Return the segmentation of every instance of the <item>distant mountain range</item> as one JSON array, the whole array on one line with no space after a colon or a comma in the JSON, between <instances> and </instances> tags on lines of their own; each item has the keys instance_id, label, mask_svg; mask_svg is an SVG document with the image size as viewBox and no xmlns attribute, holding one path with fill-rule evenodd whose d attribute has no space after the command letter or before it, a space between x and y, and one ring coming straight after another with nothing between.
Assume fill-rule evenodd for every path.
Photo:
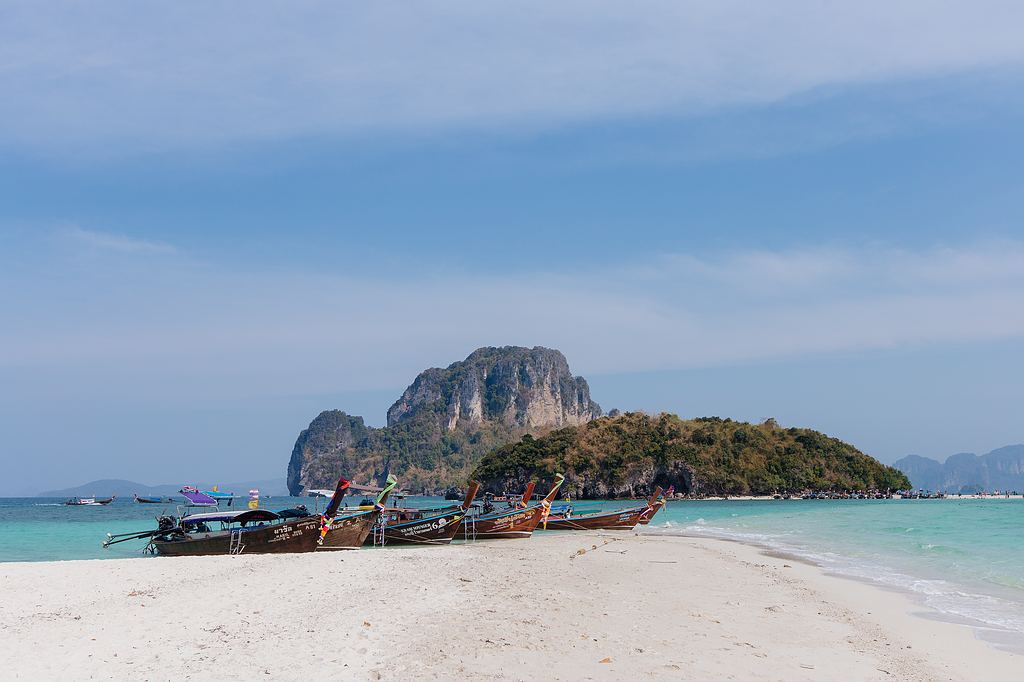
<instances>
[{"instance_id":1,"label":"distant mountain range","mask_svg":"<svg viewBox=\"0 0 1024 682\"><path fill-rule=\"evenodd\" d=\"M101 479L70 488L40 492L37 497L82 497L95 496L104 497L112 495L129 498L134 494L145 496L166 496L177 495L183 484L148 485L121 479ZM285 479L274 479L234 482L209 482L187 483L203 490L211 490L215 484L219 486L219 490L245 496L250 489L258 488L263 495L283 496L288 494Z\"/></svg>"},{"instance_id":2,"label":"distant mountain range","mask_svg":"<svg viewBox=\"0 0 1024 682\"><path fill-rule=\"evenodd\" d=\"M981 456L971 453L959 453L951 456L943 463L930 458L912 455L897 460L893 466L904 472L916 488L954 493L974 493L984 491L1024 491L1024 443L999 448Z\"/></svg>"}]
</instances>

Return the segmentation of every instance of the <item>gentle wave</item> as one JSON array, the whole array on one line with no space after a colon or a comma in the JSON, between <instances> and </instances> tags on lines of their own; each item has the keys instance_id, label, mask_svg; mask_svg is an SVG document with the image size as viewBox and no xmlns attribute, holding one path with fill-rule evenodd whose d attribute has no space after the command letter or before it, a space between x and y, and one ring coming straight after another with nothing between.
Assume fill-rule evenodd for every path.
<instances>
[{"instance_id":1,"label":"gentle wave","mask_svg":"<svg viewBox=\"0 0 1024 682\"><path fill-rule=\"evenodd\" d=\"M948 580L920 578L897 570L876 561L866 561L830 551L815 551L790 542L777 534L743 531L709 525L701 518L688 525L679 525L670 521L656 527L647 529L643 533L697 537L708 537L740 542L772 551L788 554L816 565L834 574L873 583L917 596L927 606L941 613L970 621L976 627L1009 631L1024 635L1024 603L976 592Z\"/></svg>"}]
</instances>

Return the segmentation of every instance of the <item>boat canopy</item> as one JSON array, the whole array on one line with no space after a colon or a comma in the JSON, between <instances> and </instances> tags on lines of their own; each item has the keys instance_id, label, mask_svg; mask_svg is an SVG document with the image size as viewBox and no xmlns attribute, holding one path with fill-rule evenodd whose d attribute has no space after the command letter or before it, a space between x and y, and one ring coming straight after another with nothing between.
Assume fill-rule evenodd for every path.
<instances>
[{"instance_id":1,"label":"boat canopy","mask_svg":"<svg viewBox=\"0 0 1024 682\"><path fill-rule=\"evenodd\" d=\"M277 520L281 518L278 514L272 511L264 509L216 512L194 514L183 517L180 521L184 524L207 522L239 523L268 521Z\"/></svg>"},{"instance_id":2,"label":"boat canopy","mask_svg":"<svg viewBox=\"0 0 1024 682\"><path fill-rule=\"evenodd\" d=\"M296 508L290 508L276 511L279 518L283 519L300 518L308 517L312 515L306 507L300 507Z\"/></svg>"},{"instance_id":3,"label":"boat canopy","mask_svg":"<svg viewBox=\"0 0 1024 682\"><path fill-rule=\"evenodd\" d=\"M179 491L192 506L217 506L217 500L204 493L200 492L193 488L186 486Z\"/></svg>"}]
</instances>

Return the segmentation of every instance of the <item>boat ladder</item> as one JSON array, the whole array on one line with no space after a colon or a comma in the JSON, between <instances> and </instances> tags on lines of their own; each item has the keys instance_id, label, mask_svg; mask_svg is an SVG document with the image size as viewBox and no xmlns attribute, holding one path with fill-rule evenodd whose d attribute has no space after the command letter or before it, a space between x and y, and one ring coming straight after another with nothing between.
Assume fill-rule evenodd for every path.
<instances>
[{"instance_id":1,"label":"boat ladder","mask_svg":"<svg viewBox=\"0 0 1024 682\"><path fill-rule=\"evenodd\" d=\"M476 539L476 518L467 516L463 520L463 530L464 540L471 541Z\"/></svg>"},{"instance_id":2,"label":"boat ladder","mask_svg":"<svg viewBox=\"0 0 1024 682\"><path fill-rule=\"evenodd\" d=\"M234 555L242 553L244 549L244 545L242 542L242 534L241 530L232 530L229 539L229 554Z\"/></svg>"},{"instance_id":3,"label":"boat ladder","mask_svg":"<svg viewBox=\"0 0 1024 682\"><path fill-rule=\"evenodd\" d=\"M372 529L373 546L384 546L384 535L386 524L386 519L382 513L374 525Z\"/></svg>"}]
</instances>

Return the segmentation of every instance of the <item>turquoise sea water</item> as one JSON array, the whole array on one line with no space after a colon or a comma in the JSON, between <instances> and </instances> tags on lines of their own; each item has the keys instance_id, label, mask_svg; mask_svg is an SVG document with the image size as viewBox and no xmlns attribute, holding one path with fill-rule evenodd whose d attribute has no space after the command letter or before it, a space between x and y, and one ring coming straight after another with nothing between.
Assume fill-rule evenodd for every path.
<instances>
[{"instance_id":1,"label":"turquoise sea water","mask_svg":"<svg viewBox=\"0 0 1024 682\"><path fill-rule=\"evenodd\" d=\"M674 502L658 515L645 532L717 537L751 543L806 559L834 573L910 592L941 613L983 629L1003 632L1019 645L1024 639L1024 499L948 500L810 500Z\"/></svg>"},{"instance_id":2,"label":"turquoise sea water","mask_svg":"<svg viewBox=\"0 0 1024 682\"><path fill-rule=\"evenodd\" d=\"M105 549L100 545L108 533L116 534L156 528L155 517L164 514L179 515L176 504L139 504L130 499L118 499L106 506L64 506L65 498L0 498L0 561L38 561L148 557L141 552L145 541L120 543ZM261 500L261 506L275 511L304 504L311 510L322 510L326 500L309 498L275 497L268 500ZM346 498L346 503L359 504L359 498ZM234 501L244 509L248 500ZM193 509L197 513L205 510Z\"/></svg>"},{"instance_id":3,"label":"turquoise sea water","mask_svg":"<svg viewBox=\"0 0 1024 682\"><path fill-rule=\"evenodd\" d=\"M1024 640L1024 500L1017 499L951 500L858 500L835 501L815 500L671 502L643 532L694 535L738 540L802 557L836 573L911 592L938 611L977 626L1014 634ZM0 498L0 561L34 561L139 557L143 560L159 560L141 554L142 542L128 542L104 550L100 544L107 534L149 529L159 513L175 513L175 505L140 505L125 499L100 507L64 507L58 499L32 498ZM280 509L303 503L313 508L315 500L283 497L261 502L270 509ZM620 501L589 504L594 510L620 508L630 503ZM408 504L438 503L440 498L409 498Z\"/></svg>"}]
</instances>

